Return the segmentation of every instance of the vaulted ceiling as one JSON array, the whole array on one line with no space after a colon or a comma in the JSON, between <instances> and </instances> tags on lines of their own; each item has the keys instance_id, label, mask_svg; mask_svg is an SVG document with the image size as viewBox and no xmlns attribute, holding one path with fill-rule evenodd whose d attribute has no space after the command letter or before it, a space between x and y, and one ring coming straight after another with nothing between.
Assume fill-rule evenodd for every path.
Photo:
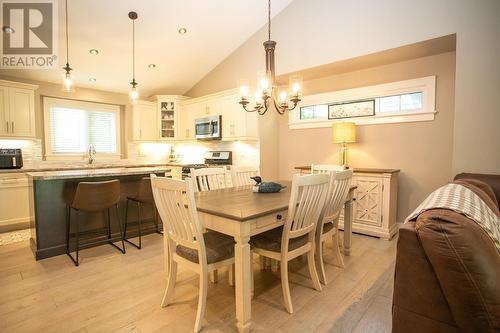
<instances>
[{"instance_id":1,"label":"vaulted ceiling","mask_svg":"<svg viewBox=\"0 0 500 333\"><path fill-rule=\"evenodd\" d=\"M139 16L136 22L136 79L139 83L140 92L143 97L158 93L169 94L183 94L267 22L267 0L184 0L180 1L166 0L68 0L69 12L70 65L74 68L74 76L76 86L119 92L128 92L131 78L132 54L132 24L127 15L130 10L136 11ZM41 81L60 82L63 70L58 68L54 70L26 70L0 69L0 74ZM59 1L59 67L63 68L65 61L64 12L64 1ZM272 16L276 15L294 0L272 0ZM99 55L93 55L89 53L89 49L98 49ZM182 35L177 30L184 26L188 32ZM152 62L157 66L153 69L147 68ZM88 78L95 78L96 82L90 82Z\"/></svg>"}]
</instances>

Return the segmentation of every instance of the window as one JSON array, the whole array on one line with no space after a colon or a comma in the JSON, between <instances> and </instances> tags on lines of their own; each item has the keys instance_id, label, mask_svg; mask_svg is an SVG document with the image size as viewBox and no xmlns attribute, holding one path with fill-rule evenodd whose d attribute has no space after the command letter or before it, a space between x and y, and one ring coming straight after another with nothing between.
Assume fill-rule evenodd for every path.
<instances>
[{"instance_id":1,"label":"window","mask_svg":"<svg viewBox=\"0 0 500 333\"><path fill-rule=\"evenodd\" d=\"M291 129L300 128L327 127L338 121L352 121L359 125L433 120L435 112L435 76L359 88L307 96L303 97L297 109L289 113L289 125ZM358 101L374 98L375 102L375 114L370 116L335 119L328 119L328 105L335 103Z\"/></svg>"},{"instance_id":2,"label":"window","mask_svg":"<svg viewBox=\"0 0 500 333\"><path fill-rule=\"evenodd\" d=\"M86 152L88 148L91 144L95 147L97 154L106 155L110 157L115 156L120 157L120 111L119 106L115 105L85 102L44 97L45 137L46 157L49 158L67 157L72 155L79 157Z\"/></svg>"}]
</instances>

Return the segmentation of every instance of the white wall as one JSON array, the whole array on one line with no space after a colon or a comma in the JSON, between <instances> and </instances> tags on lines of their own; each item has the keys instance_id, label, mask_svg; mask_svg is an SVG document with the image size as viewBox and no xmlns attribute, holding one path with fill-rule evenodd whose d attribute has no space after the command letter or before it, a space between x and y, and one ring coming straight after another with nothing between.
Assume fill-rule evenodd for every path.
<instances>
[{"instance_id":1,"label":"white wall","mask_svg":"<svg viewBox=\"0 0 500 333\"><path fill-rule=\"evenodd\" d=\"M272 38L277 41L277 74L287 73L372 53L454 33L457 35L456 58L456 78L453 155L452 162L453 173L464 171L500 173L500 155L498 147L500 138L500 0L351 0L296 0L272 20ZM266 28L263 28L232 54L189 91L187 95L196 96L234 87L238 79L246 78L253 79L258 71L264 69L264 54L262 43L266 38Z\"/></svg>"}]
</instances>

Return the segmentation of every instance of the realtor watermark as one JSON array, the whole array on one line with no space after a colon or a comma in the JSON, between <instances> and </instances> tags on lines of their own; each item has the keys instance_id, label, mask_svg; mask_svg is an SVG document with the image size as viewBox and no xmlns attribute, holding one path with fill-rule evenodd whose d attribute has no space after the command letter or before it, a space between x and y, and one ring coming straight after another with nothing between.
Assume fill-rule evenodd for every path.
<instances>
[{"instance_id":1,"label":"realtor watermark","mask_svg":"<svg viewBox=\"0 0 500 333\"><path fill-rule=\"evenodd\" d=\"M58 59L57 55L58 47L58 31L57 0L0 0L2 34L0 50L1 50L1 57L0 68L5 69L50 69L58 67Z\"/></svg>"}]
</instances>

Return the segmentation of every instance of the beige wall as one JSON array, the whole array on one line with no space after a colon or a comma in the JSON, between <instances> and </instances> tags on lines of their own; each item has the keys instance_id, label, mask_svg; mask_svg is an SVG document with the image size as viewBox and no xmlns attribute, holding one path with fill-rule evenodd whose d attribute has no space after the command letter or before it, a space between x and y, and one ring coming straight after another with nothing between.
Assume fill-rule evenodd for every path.
<instances>
[{"instance_id":1,"label":"beige wall","mask_svg":"<svg viewBox=\"0 0 500 333\"><path fill-rule=\"evenodd\" d=\"M398 212L397 221L401 222L433 189L449 181L452 175L453 125L454 107L455 51L442 54L323 78L304 82L304 94L312 94L422 77L433 75L437 76L436 107L437 113L434 121L406 123L357 126L357 143L349 145L349 164L354 167L389 168L400 169L398 195ZM290 178L295 166L313 163L338 163L339 145L332 143L332 128L322 128L290 130L288 126L288 117L281 117L279 129L279 178Z\"/></svg>"},{"instance_id":2,"label":"beige wall","mask_svg":"<svg viewBox=\"0 0 500 333\"><path fill-rule=\"evenodd\" d=\"M61 86L53 83L28 80L0 75L0 79L19 82L29 83L38 85L39 87L35 92L35 105L36 127L36 138L43 140L44 135L43 112L43 96L73 99L77 100L120 105L122 110L122 125L121 123L122 137L121 148L123 157L126 157L127 151L127 142L131 135L131 114L131 107L129 103L127 94L116 93L77 87L74 92L68 93L62 91Z\"/></svg>"},{"instance_id":3,"label":"beige wall","mask_svg":"<svg viewBox=\"0 0 500 333\"><path fill-rule=\"evenodd\" d=\"M500 155L497 150L500 139L500 93L500 40L499 36L500 30L500 0L440 0L385 0L381 1L307 0L295 0L272 20L272 38L277 41L277 73L282 74L327 64L455 33L457 37L456 56L455 113L452 163L453 173L465 171L500 173ZM264 54L262 42L267 38L265 28L262 28L189 91L188 95L197 96L235 87L237 80L242 78L253 79L257 72L264 68Z\"/></svg>"}]
</instances>

